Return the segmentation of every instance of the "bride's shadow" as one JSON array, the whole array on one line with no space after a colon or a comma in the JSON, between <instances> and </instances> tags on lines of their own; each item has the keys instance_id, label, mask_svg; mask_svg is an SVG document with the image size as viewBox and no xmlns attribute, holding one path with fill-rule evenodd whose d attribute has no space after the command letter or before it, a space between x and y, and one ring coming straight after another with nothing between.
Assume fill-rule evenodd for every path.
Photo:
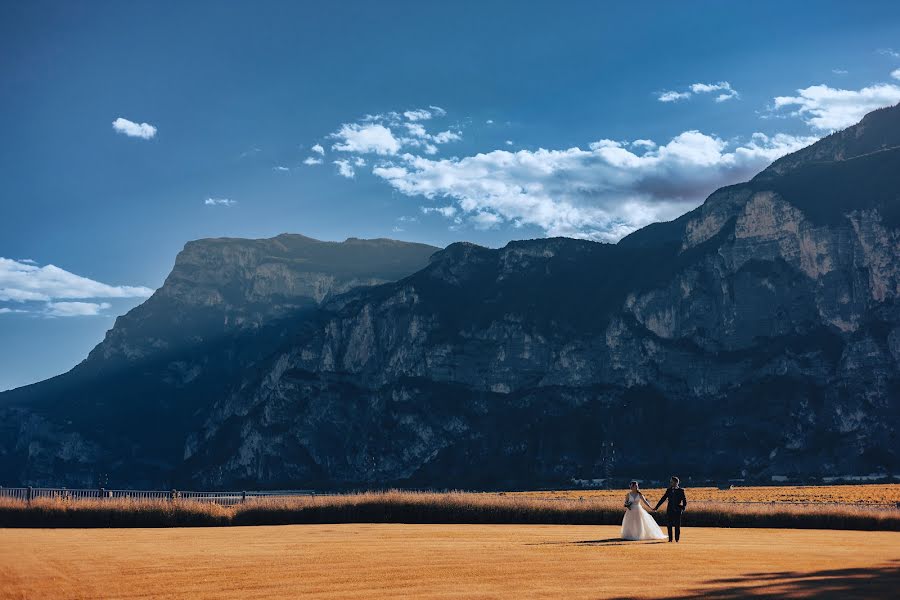
<instances>
[{"instance_id":1,"label":"bride's shadow","mask_svg":"<svg viewBox=\"0 0 900 600\"><path fill-rule=\"evenodd\" d=\"M639 543L644 545L651 544L667 543L665 540L653 540L638 542L627 540L620 538L607 538L605 539L555 542L543 542L525 545L571 545L594 546L602 546L633 545Z\"/></svg>"}]
</instances>

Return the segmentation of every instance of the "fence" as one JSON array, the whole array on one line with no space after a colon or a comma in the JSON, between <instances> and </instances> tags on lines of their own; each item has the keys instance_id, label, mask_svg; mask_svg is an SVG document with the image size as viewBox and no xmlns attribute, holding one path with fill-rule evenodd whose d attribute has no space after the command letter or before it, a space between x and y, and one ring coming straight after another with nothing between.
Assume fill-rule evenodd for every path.
<instances>
[{"instance_id":1,"label":"fence","mask_svg":"<svg viewBox=\"0 0 900 600\"><path fill-rule=\"evenodd\" d=\"M58 488L8 488L0 487L0 497L29 502L34 499L45 498L61 500L102 499L161 500L178 500L215 503L224 506L229 506L243 503L250 499L317 495L314 490L241 491L205 491L155 490L80 489ZM826 501L820 502L775 500L769 501L711 500L694 500L691 504L722 503L741 505L797 505L820 506L854 506L878 509L889 509L900 508L900 503L870 503ZM546 498L546 500L566 501L562 498Z\"/></svg>"},{"instance_id":2,"label":"fence","mask_svg":"<svg viewBox=\"0 0 900 600\"><path fill-rule=\"evenodd\" d=\"M771 500L753 501L718 499L690 499L690 505L717 504L749 505L786 506L850 506L864 508L889 509L900 509L900 502L884 503L857 502L843 501L804 501L782 500ZM547 497L540 500L555 502L570 502L573 498ZM495 492L494 494L502 496L507 494L503 492ZM584 497L579 497L578 500L584 500Z\"/></svg>"},{"instance_id":3,"label":"fence","mask_svg":"<svg viewBox=\"0 0 900 600\"><path fill-rule=\"evenodd\" d=\"M29 502L35 499L45 498L63 500L98 499L166 500L176 500L214 503L225 506L244 503L247 499L315 495L314 491L306 490L256 491L224 492L217 491L207 492L172 490L125 490L103 489L36 488L32 487L18 488L8 488L0 487L0 498L7 498Z\"/></svg>"}]
</instances>

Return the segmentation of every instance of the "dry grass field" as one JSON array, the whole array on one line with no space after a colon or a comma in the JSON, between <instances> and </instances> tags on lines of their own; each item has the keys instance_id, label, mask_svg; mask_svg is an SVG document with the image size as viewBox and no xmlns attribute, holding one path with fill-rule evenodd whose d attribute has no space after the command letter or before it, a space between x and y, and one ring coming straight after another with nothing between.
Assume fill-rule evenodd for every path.
<instances>
[{"instance_id":1,"label":"dry grass field","mask_svg":"<svg viewBox=\"0 0 900 600\"><path fill-rule=\"evenodd\" d=\"M849 484L844 485L810 486L759 486L737 487L723 491L713 487L688 488L690 501L735 502L823 503L847 503L893 505L900 503L900 484ZM578 499L607 498L618 499L624 496L627 490L567 490L565 491L544 491L510 492L504 494L508 495L535 498ZM656 500L662 496L664 489L649 488L642 491L650 499Z\"/></svg>"},{"instance_id":2,"label":"dry grass field","mask_svg":"<svg viewBox=\"0 0 900 600\"><path fill-rule=\"evenodd\" d=\"M437 493L392 490L354 494L256 498L230 507L188 500L80 499L40 498L28 504L21 500L0 499L0 527L153 527L359 523L416 523L612 525L622 521L624 491L597 492ZM689 506L686 520L691 526L820 529L889 530L900 531L900 509L892 506L874 506L870 503L833 504L831 499L808 503L786 501L743 503L715 497L718 490L688 489ZM869 493L848 487L837 492L828 489L818 495L813 491L804 492L806 498L878 497L876 492ZM729 490L728 493L744 493L746 497L784 498L793 488L756 488L751 490ZM647 490L651 502L661 494L661 490Z\"/></svg>"},{"instance_id":3,"label":"dry grass field","mask_svg":"<svg viewBox=\"0 0 900 600\"><path fill-rule=\"evenodd\" d=\"M132 529L0 529L0 598L190 598L194 599L294 597L315 598L688 598L700 595L721 599L751 597L890 598L900 589L900 532L685 528L681 544L619 541L617 526L343 524L205 528Z\"/></svg>"}]
</instances>

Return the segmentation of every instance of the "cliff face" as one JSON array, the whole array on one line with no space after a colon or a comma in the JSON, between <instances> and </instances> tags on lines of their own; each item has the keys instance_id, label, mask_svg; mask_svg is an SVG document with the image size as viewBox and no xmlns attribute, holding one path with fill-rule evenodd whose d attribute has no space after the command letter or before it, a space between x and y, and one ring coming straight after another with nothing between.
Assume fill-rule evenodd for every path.
<instances>
[{"instance_id":1,"label":"cliff face","mask_svg":"<svg viewBox=\"0 0 900 600\"><path fill-rule=\"evenodd\" d=\"M324 242L296 234L283 234L274 238L255 240L225 238L190 241L176 259L175 266L162 287L146 302L119 319L104 341L90 353L87 362L147 359L159 353L194 346L229 334L248 333L284 316L317 306L326 299L354 288L376 285L399 279L422 268L437 248L385 239L363 240L352 238L340 243Z\"/></svg>"},{"instance_id":2,"label":"cliff face","mask_svg":"<svg viewBox=\"0 0 900 600\"><path fill-rule=\"evenodd\" d=\"M260 258L242 242L209 258L189 245L164 287L134 314L126 315L85 363L86 383L51 380L17 396L0 395L13 416L1 421L0 446L21 480L42 481L108 469L133 482L221 487L388 485L500 487L565 484L574 478L665 476L673 470L690 477L806 477L900 471L897 436L900 417L900 191L900 108L891 108L778 162L749 182L721 189L695 210L672 222L652 225L613 245L561 238L513 242L498 250L458 242L439 252L408 277L374 287L353 287L368 280L358 273L334 280L335 264L293 275L286 261ZM138 377L141 402L123 401L119 394L133 391ZM169 351L186 343L191 350L173 361ZM162 326L177 313L193 319Z\"/></svg>"},{"instance_id":3,"label":"cliff face","mask_svg":"<svg viewBox=\"0 0 900 600\"><path fill-rule=\"evenodd\" d=\"M290 481L492 486L549 484L613 474L689 472L696 476L768 478L774 475L812 476L898 471L897 427L900 422L900 218L900 152L882 141L900 131L896 108L878 117L895 125L891 133L872 128L873 119L781 161L749 183L721 189L696 210L675 221L653 226L612 246L567 239L517 241L498 251L456 243L434 257L429 267L402 282L335 298L256 374L243 377L235 392L218 404L187 445L188 473L203 483Z\"/></svg>"}]
</instances>

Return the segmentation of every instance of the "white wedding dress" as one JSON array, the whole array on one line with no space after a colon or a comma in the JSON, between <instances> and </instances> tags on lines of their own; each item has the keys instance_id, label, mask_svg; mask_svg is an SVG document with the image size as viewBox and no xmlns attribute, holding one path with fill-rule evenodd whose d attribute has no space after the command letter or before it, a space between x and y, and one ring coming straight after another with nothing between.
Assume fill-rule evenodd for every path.
<instances>
[{"instance_id":1,"label":"white wedding dress","mask_svg":"<svg viewBox=\"0 0 900 600\"><path fill-rule=\"evenodd\" d=\"M667 535L664 534L653 518L642 506L640 494L629 492L625 499L631 502L631 507L626 509L622 524L621 537L626 540L660 540L667 539Z\"/></svg>"}]
</instances>

